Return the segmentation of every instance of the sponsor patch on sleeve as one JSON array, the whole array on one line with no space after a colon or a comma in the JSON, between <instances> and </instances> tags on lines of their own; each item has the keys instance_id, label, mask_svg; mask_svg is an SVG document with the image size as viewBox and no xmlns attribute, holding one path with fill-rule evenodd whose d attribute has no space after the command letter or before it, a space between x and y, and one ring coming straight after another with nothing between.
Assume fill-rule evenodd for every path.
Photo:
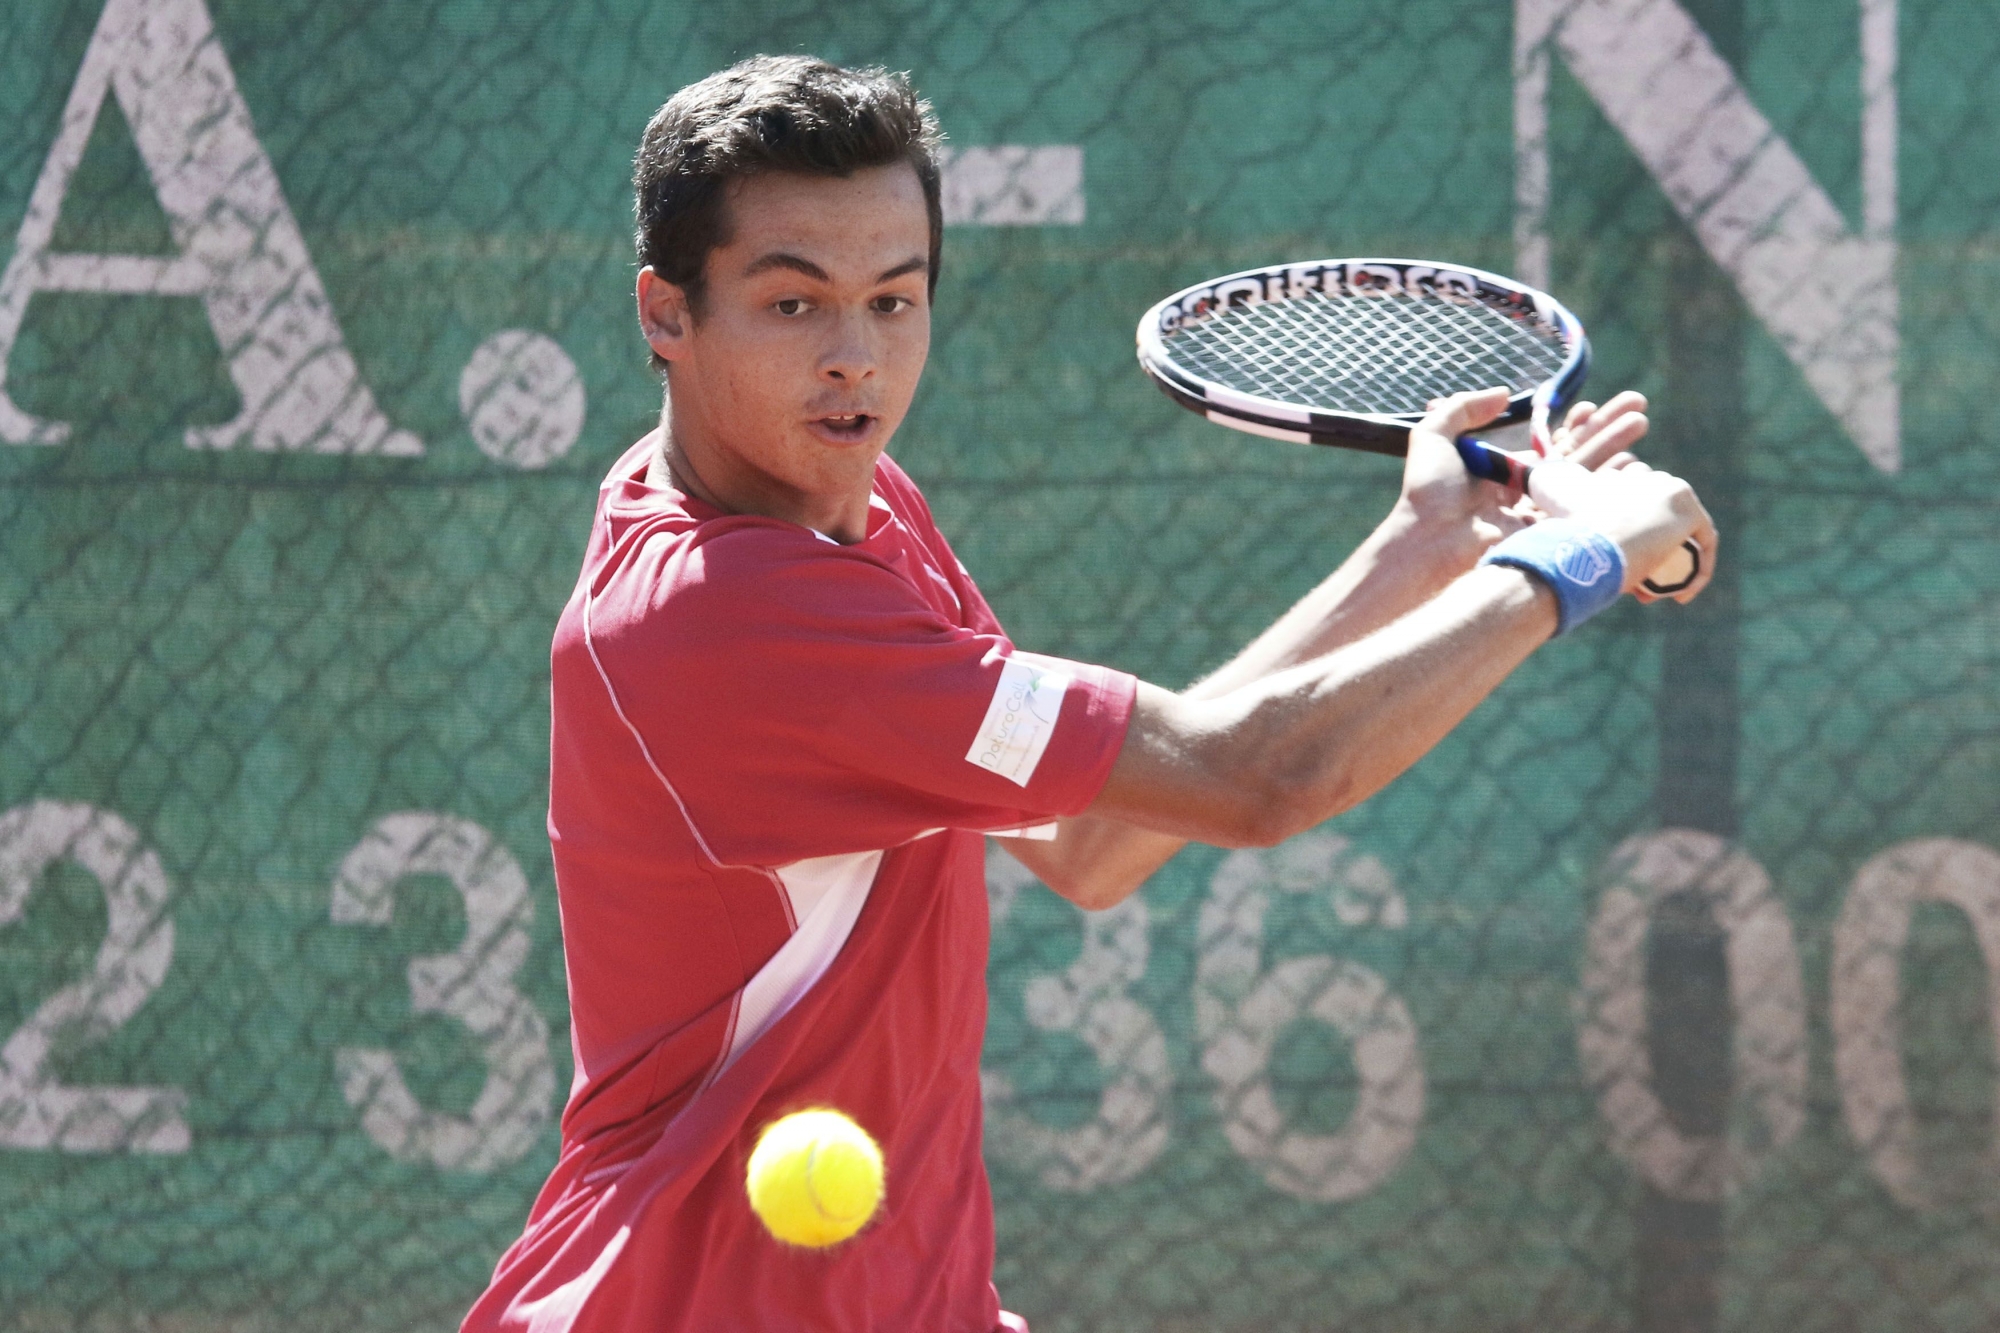
<instances>
[{"instance_id":1,"label":"sponsor patch on sleeve","mask_svg":"<svg viewBox=\"0 0 2000 1333\"><path fill-rule=\"evenodd\" d=\"M1025 653L1008 658L977 736L966 756L967 761L1026 788L1053 734L1063 697L1073 678L1050 665L1044 665Z\"/></svg>"}]
</instances>

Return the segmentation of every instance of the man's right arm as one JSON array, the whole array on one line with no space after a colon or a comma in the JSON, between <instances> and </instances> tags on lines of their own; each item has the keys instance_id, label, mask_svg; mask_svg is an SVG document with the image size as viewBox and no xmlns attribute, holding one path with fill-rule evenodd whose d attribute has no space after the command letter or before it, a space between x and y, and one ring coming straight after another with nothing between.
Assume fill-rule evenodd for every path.
<instances>
[{"instance_id":1,"label":"man's right arm","mask_svg":"<svg viewBox=\"0 0 2000 1333\"><path fill-rule=\"evenodd\" d=\"M1182 696L1142 683L1124 744L1107 783L1086 816L1065 822L1059 843L1020 847L1016 853L1056 890L1089 908L1115 904L1189 839L1229 846L1273 844L1337 814L1379 790L1433 746L1556 629L1555 595L1539 579L1516 569L1486 565L1464 574L1417 609L1358 639L1297 661L1265 663L1263 672L1225 670ZM1574 517L1612 537L1626 557L1628 589L1692 535L1704 547L1704 568L1712 571L1716 534L1686 483L1634 463L1591 476ZM1492 403L1472 395L1447 403L1413 442L1413 450L1446 451L1439 467L1459 467L1448 438L1491 415Z\"/></svg>"}]
</instances>

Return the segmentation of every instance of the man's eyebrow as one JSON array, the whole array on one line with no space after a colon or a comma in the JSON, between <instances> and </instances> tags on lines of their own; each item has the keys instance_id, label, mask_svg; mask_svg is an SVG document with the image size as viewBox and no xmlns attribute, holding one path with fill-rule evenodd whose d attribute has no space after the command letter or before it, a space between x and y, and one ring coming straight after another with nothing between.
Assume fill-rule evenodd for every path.
<instances>
[{"instance_id":1,"label":"man's eyebrow","mask_svg":"<svg viewBox=\"0 0 2000 1333\"><path fill-rule=\"evenodd\" d=\"M794 271L820 282L832 282L830 275L818 265L802 257L786 252L769 252L751 262L743 271L743 276L748 277L774 269L784 269ZM914 257L885 271L877 277L876 283L880 284L911 273L928 270L928 258Z\"/></svg>"},{"instance_id":2,"label":"man's eyebrow","mask_svg":"<svg viewBox=\"0 0 2000 1333\"><path fill-rule=\"evenodd\" d=\"M821 282L831 282L831 277L821 267L802 257L784 252L772 252L763 255L750 263L743 272L744 278L772 269L789 269Z\"/></svg>"},{"instance_id":3,"label":"man's eyebrow","mask_svg":"<svg viewBox=\"0 0 2000 1333\"><path fill-rule=\"evenodd\" d=\"M929 259L920 257L908 260L882 273L876 280L878 284L886 282L913 272L924 271L929 267Z\"/></svg>"}]
</instances>

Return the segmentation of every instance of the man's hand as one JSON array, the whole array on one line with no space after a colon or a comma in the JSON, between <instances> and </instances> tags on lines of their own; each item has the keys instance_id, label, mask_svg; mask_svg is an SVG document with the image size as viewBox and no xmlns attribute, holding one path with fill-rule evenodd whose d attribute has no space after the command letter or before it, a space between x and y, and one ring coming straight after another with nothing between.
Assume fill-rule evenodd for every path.
<instances>
[{"instance_id":1,"label":"man's hand","mask_svg":"<svg viewBox=\"0 0 2000 1333\"><path fill-rule=\"evenodd\" d=\"M1452 576L1472 567L1489 547L1541 516L1541 511L1521 496L1467 474L1454 443L1458 436L1488 424L1505 410L1508 394L1503 387L1436 400L1426 418L1412 432L1399 505L1426 548L1452 550L1458 562ZM1586 469L1623 468L1635 461L1631 452L1649 431L1645 397L1626 390L1602 406L1588 402L1577 403L1554 434L1553 449Z\"/></svg>"},{"instance_id":2,"label":"man's hand","mask_svg":"<svg viewBox=\"0 0 2000 1333\"><path fill-rule=\"evenodd\" d=\"M1497 541L1547 513L1559 512L1589 523L1619 545L1627 564L1626 590L1645 603L1655 600L1642 581L1675 557L1681 542L1692 537L1702 550L1702 574L1672 599L1688 603L1706 586L1714 568L1718 538L1712 521L1687 483L1640 462L1631 452L1650 429L1643 395L1623 391L1601 407L1588 401L1576 404L1553 435L1551 458L1537 466L1536 496L1527 500L1467 474L1453 443L1457 437L1491 422L1506 407L1507 390L1497 388L1440 399L1412 434L1401 503L1439 545L1438 532L1457 531L1460 550L1471 549L1466 568Z\"/></svg>"},{"instance_id":3,"label":"man's hand","mask_svg":"<svg viewBox=\"0 0 2000 1333\"><path fill-rule=\"evenodd\" d=\"M1718 535L1712 520L1691 487L1682 479L1627 457L1592 471L1564 456L1554 456L1537 465L1529 483L1538 506L1588 525L1617 544L1625 559L1625 590L1648 602L1657 598L1642 587L1644 580L1680 557L1681 545L1691 538L1701 550L1700 575L1686 588L1670 596L1679 603L1689 602L1705 588L1715 569Z\"/></svg>"},{"instance_id":4,"label":"man's hand","mask_svg":"<svg viewBox=\"0 0 2000 1333\"><path fill-rule=\"evenodd\" d=\"M1601 408L1590 402L1579 402L1571 408L1564 421L1553 433L1552 450L1594 471L1609 466L1616 467L1632 460L1632 451L1648 432L1650 423L1645 413L1649 404L1643 395L1629 389L1615 396Z\"/></svg>"},{"instance_id":5,"label":"man's hand","mask_svg":"<svg viewBox=\"0 0 2000 1333\"><path fill-rule=\"evenodd\" d=\"M1600 409L1588 401L1574 405L1563 426L1554 432L1553 451L1594 472L1609 472L1635 467L1648 471L1631 452L1648 431L1647 400L1635 391L1620 392ZM1671 597L1683 603L1691 600L1707 585L1717 557L1717 535L1703 510L1699 532L1692 534L1703 552L1701 578ZM1641 602L1657 601L1660 596L1646 590L1642 580L1657 570L1657 566L1642 569L1628 579L1628 590Z\"/></svg>"},{"instance_id":6,"label":"man's hand","mask_svg":"<svg viewBox=\"0 0 2000 1333\"><path fill-rule=\"evenodd\" d=\"M1429 414L1411 432L1398 507L1424 546L1452 553L1455 567L1445 572L1452 578L1472 567L1487 549L1531 520L1514 506L1520 497L1468 473L1453 443L1458 436L1492 422L1506 408L1508 392L1498 388L1476 393L1462 393L1431 403Z\"/></svg>"}]
</instances>

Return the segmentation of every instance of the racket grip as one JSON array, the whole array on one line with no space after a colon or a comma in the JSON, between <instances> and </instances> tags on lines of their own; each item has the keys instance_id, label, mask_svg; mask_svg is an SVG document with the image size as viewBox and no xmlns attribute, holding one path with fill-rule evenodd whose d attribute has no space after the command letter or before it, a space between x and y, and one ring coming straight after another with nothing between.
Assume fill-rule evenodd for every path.
<instances>
[{"instance_id":1,"label":"racket grip","mask_svg":"<svg viewBox=\"0 0 2000 1333\"><path fill-rule=\"evenodd\" d=\"M1520 461L1510 454L1474 437L1460 436L1453 442L1469 474L1480 479L1494 482L1518 490L1526 490L1527 470Z\"/></svg>"}]
</instances>

